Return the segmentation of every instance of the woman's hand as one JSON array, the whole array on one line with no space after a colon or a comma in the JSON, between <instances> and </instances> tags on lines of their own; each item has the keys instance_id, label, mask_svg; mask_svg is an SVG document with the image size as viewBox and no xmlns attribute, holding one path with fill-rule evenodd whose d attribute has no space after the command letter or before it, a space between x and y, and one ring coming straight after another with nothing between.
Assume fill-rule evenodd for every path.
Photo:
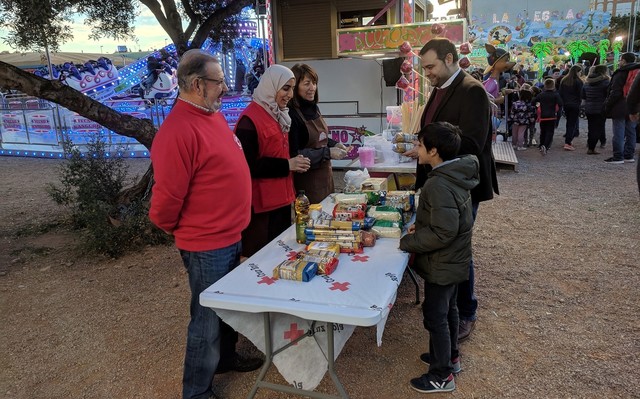
<instances>
[{"instance_id":1,"label":"woman's hand","mask_svg":"<svg viewBox=\"0 0 640 399\"><path fill-rule=\"evenodd\" d=\"M407 233L409 234L411 234L415 233L415 224L413 224L407 229Z\"/></svg>"},{"instance_id":2,"label":"woman's hand","mask_svg":"<svg viewBox=\"0 0 640 399\"><path fill-rule=\"evenodd\" d=\"M402 155L413 159L417 159L418 157L418 146L419 142L417 141L412 141L413 146L414 145L412 149L405 151Z\"/></svg>"},{"instance_id":3,"label":"woman's hand","mask_svg":"<svg viewBox=\"0 0 640 399\"><path fill-rule=\"evenodd\" d=\"M299 155L288 160L289 164L289 170L294 172L303 173L307 171L310 167L310 159L305 157L302 155Z\"/></svg>"}]
</instances>

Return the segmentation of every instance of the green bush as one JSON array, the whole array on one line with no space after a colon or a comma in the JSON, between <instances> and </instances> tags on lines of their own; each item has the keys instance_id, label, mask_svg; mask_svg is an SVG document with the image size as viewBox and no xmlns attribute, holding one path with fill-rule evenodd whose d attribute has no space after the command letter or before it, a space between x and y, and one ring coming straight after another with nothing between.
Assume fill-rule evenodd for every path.
<instances>
[{"instance_id":1,"label":"green bush","mask_svg":"<svg viewBox=\"0 0 640 399\"><path fill-rule=\"evenodd\" d=\"M138 198L125 205L115 203L126 182L128 168L122 157L107 157L107 145L100 137L94 137L86 146L87 151L84 155L69 139L62 144L67 158L60 169L60 186L50 184L47 190L52 199L57 203L70 209L71 213L71 221L74 228L82 232L82 242L87 250L107 255L111 257L118 257L131 250L137 249L149 244L154 245L168 242L168 236L152 225L148 219L148 203L145 198Z\"/></svg>"}]
</instances>

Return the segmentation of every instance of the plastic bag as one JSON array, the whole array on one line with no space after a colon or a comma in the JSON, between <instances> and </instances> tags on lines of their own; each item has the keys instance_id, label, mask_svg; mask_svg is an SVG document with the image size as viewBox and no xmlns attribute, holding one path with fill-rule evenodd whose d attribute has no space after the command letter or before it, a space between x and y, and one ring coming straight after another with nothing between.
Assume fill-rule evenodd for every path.
<instances>
[{"instance_id":1,"label":"plastic bag","mask_svg":"<svg viewBox=\"0 0 640 399\"><path fill-rule=\"evenodd\" d=\"M346 172L344 178L345 184L344 193L351 193L359 191L362 183L363 182L370 177L367 169L366 168L363 170L351 170Z\"/></svg>"}]
</instances>

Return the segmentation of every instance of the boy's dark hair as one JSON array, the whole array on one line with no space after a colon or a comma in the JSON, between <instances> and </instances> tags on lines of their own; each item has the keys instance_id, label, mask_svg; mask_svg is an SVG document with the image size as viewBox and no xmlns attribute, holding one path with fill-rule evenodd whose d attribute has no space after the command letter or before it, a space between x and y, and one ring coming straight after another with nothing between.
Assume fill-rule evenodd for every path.
<instances>
[{"instance_id":1,"label":"boy's dark hair","mask_svg":"<svg viewBox=\"0 0 640 399\"><path fill-rule=\"evenodd\" d=\"M453 62L458 62L458 56L457 51L455 46L449 39L445 38L435 38L428 41L423 47L420 51L419 55L421 56L425 54L430 50L434 50L437 54L437 58L444 61L447 55L447 54L451 53L453 58Z\"/></svg>"},{"instance_id":2,"label":"boy's dark hair","mask_svg":"<svg viewBox=\"0 0 640 399\"><path fill-rule=\"evenodd\" d=\"M418 139L425 147L428 150L435 148L443 161L454 159L458 154L461 144L461 131L458 127L446 122L436 122L428 124L418 132Z\"/></svg>"},{"instance_id":3,"label":"boy's dark hair","mask_svg":"<svg viewBox=\"0 0 640 399\"><path fill-rule=\"evenodd\" d=\"M547 91L555 90L555 82L553 79L549 78L544 81L544 89Z\"/></svg>"},{"instance_id":4,"label":"boy's dark hair","mask_svg":"<svg viewBox=\"0 0 640 399\"><path fill-rule=\"evenodd\" d=\"M626 52L621 55L621 59L625 60L628 63L633 63L636 61L636 57L634 53L630 52Z\"/></svg>"}]
</instances>

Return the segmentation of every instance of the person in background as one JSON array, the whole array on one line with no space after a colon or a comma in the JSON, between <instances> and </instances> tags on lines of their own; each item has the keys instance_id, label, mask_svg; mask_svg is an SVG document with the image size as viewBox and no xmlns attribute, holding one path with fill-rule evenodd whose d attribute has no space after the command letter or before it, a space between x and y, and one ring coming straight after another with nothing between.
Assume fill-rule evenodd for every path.
<instances>
[{"instance_id":1,"label":"person in background","mask_svg":"<svg viewBox=\"0 0 640 399\"><path fill-rule=\"evenodd\" d=\"M231 370L247 372L262 366L262 359L245 358L236 353L237 333L219 318L214 310L200 305L199 294L238 265L241 251L241 232L250 222L251 182L249 170L240 145L220 111L222 97L227 92L222 68L218 60L210 54L194 49L183 54L177 73L180 93L175 105L156 134L151 152L155 183L153 187L149 217L154 224L174 237L188 275L191 294L190 311L183 379L183 399L202 399L215 398L211 385L214 374Z\"/></svg>"},{"instance_id":2,"label":"person in background","mask_svg":"<svg viewBox=\"0 0 640 399\"><path fill-rule=\"evenodd\" d=\"M513 104L510 110L510 118L512 122L512 146L518 151L522 151L527 150L526 143L525 133L530 124L536 120L536 111L535 107L531 102L533 97L531 91L523 85L519 92L519 98Z\"/></svg>"},{"instance_id":3,"label":"person in background","mask_svg":"<svg viewBox=\"0 0 640 399\"><path fill-rule=\"evenodd\" d=\"M635 54L629 52L621 55L619 63L619 67L613 74L610 81L604 107L606 116L613 120L613 137L612 142L613 152L613 156L603 161L609 164L621 164L625 162L630 163L635 161L634 157L636 142L636 129L637 123L629 118L629 113L627 106L625 89L628 75L634 71L640 68L640 64L635 62ZM627 89L628 90L633 85L629 85Z\"/></svg>"},{"instance_id":4,"label":"person in background","mask_svg":"<svg viewBox=\"0 0 640 399\"><path fill-rule=\"evenodd\" d=\"M561 79L559 93L562 99L566 121L566 126L564 150L569 151L575 151L575 147L572 145L572 141L579 129L579 119L582 89L583 85L582 76L582 65L573 65L570 69L566 76Z\"/></svg>"},{"instance_id":5,"label":"person in background","mask_svg":"<svg viewBox=\"0 0 640 399\"><path fill-rule=\"evenodd\" d=\"M272 65L263 74L253 94L253 100L241 114L235 129L236 134L241 143L251 173L252 187L251 221L242 234L243 256L248 257L252 255L276 237L291 225L291 205L295 198L292 172L301 173L306 172L310 166L310 159L302 155L290 157L288 137L291 121L287 104L293 96L293 90L295 79L293 72L287 67L280 65Z\"/></svg>"},{"instance_id":6,"label":"person in background","mask_svg":"<svg viewBox=\"0 0 640 399\"><path fill-rule=\"evenodd\" d=\"M560 96L555 90L555 81L549 77L544 83L544 90L533 99L534 104L539 104L540 112L540 140L539 149L542 155L546 155L551 146L556 126L557 111L562 107L562 100Z\"/></svg>"},{"instance_id":7,"label":"person in background","mask_svg":"<svg viewBox=\"0 0 640 399\"><path fill-rule=\"evenodd\" d=\"M458 55L454 44L446 38L436 38L427 42L420 51L420 60L423 72L434 88L426 105L421 121L422 127L434 122L448 122L459 127L462 135L460 154L474 154L478 159L480 164L479 177L480 183L471 192L474 221L481 201L492 200L494 193L499 194L495 163L492 151L492 140L493 128L491 120L491 109L489 97L483 85L460 68L457 63ZM460 342L469 338L476 325L478 303L474 290L475 276L473 258L469 266L469 278L458 286L457 301L460 319L458 338ZM417 165L416 176L416 187L423 187L430 169L430 165ZM415 151L410 151L404 155L416 157Z\"/></svg>"},{"instance_id":8,"label":"person in background","mask_svg":"<svg viewBox=\"0 0 640 399\"><path fill-rule=\"evenodd\" d=\"M596 65L590 69L589 74L582 89L581 96L583 102L588 123L588 136L587 145L588 149L587 154L593 155L600 154L596 149L597 142L601 141L601 147L605 145L606 139L605 127L606 119L603 110L604 102L606 98L609 83L608 68L604 65Z\"/></svg>"},{"instance_id":9,"label":"person in background","mask_svg":"<svg viewBox=\"0 0 640 399\"><path fill-rule=\"evenodd\" d=\"M304 190L311 203L319 203L335 190L334 188L331 159L344 159L347 154L347 149L344 145L333 140L329 136L329 129L320 112L318 105L318 75L308 64L295 64L291 69L296 79L292 98L289 103L289 115L291 119L291 126L289 132L289 156L294 157L301 154L310 160L310 167L307 172L294 174L294 184L296 191Z\"/></svg>"},{"instance_id":10,"label":"person in background","mask_svg":"<svg viewBox=\"0 0 640 399\"><path fill-rule=\"evenodd\" d=\"M424 280L423 324L429 333L429 352L421 354L420 359L429 365L428 373L410 381L410 387L421 393L448 392L455 389L454 375L461 371L460 355L458 345L459 316L457 306L458 284L468 279L472 252L471 245L474 220L470 192L478 183L479 162L475 155L457 155L462 141L460 129L446 122L435 122L427 125L418 134L418 164L429 164L432 168L420 195L416 210L416 223L408 228L408 232L400 241L400 249L415 254L415 261L412 266Z\"/></svg>"},{"instance_id":11,"label":"person in background","mask_svg":"<svg viewBox=\"0 0 640 399\"><path fill-rule=\"evenodd\" d=\"M627 104L629 112L630 113L629 118L637 122L640 118L640 73L635 78L627 96ZM637 164L637 180L638 190L640 194L640 160ZM640 140L640 135L636 129L637 141Z\"/></svg>"}]
</instances>

